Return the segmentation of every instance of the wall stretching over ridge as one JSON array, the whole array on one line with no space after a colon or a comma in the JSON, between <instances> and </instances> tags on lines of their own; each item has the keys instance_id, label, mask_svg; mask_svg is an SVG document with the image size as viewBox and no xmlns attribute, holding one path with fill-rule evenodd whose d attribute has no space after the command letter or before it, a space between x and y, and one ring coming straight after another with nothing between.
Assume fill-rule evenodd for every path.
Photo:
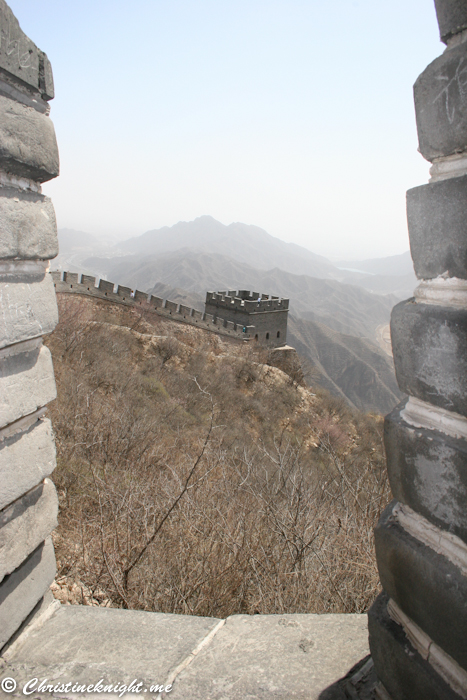
<instances>
[{"instance_id":1,"label":"wall stretching over ridge","mask_svg":"<svg viewBox=\"0 0 467 700\"><path fill-rule=\"evenodd\" d=\"M50 535L57 523L58 500L55 488L49 477L55 466L55 445L50 421L46 416L45 407L56 395L51 355L42 342L42 336L52 331L58 320L56 301L52 279L47 272L49 259L58 255L58 243L54 209L51 201L41 193L41 184L57 176L59 171L58 151L53 124L49 118L49 101L54 95L52 72L48 59L21 30L16 19L4 1L0 1L0 360L0 650L5 645L35 608L52 602L48 591L56 572L54 549Z\"/></svg>"},{"instance_id":2,"label":"wall stretching over ridge","mask_svg":"<svg viewBox=\"0 0 467 700\"><path fill-rule=\"evenodd\" d=\"M57 293L79 294L132 307L141 307L146 312L151 312L163 317L190 325L239 340L249 341L254 339L255 331L254 327L235 323L229 320L225 320L178 303L155 296L147 294L138 290L133 291L129 288L101 279L96 287L96 277L83 274L67 272L54 271L50 273Z\"/></svg>"}]
</instances>

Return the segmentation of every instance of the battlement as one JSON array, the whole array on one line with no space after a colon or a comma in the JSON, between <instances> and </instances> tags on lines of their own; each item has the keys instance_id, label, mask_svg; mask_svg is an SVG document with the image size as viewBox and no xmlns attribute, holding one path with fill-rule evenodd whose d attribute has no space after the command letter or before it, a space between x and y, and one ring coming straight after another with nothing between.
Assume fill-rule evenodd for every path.
<instances>
[{"instance_id":1,"label":"battlement","mask_svg":"<svg viewBox=\"0 0 467 700\"><path fill-rule=\"evenodd\" d=\"M262 344L273 347L279 347L285 345L287 332L287 322L289 306L289 299L248 290L228 290L230 291L206 292L205 311L215 317L219 316L227 321L235 324L254 325L255 329L254 339Z\"/></svg>"},{"instance_id":2,"label":"battlement","mask_svg":"<svg viewBox=\"0 0 467 700\"><path fill-rule=\"evenodd\" d=\"M71 272L51 271L51 276L57 293L69 293L80 294L111 302L134 307L142 306L147 311L173 320L202 328L218 334L248 341L254 339L255 333L255 327L240 320L236 323L209 313L204 313L182 304L145 293L139 290L133 290L129 287L118 285L101 278L98 282L94 276Z\"/></svg>"},{"instance_id":3,"label":"battlement","mask_svg":"<svg viewBox=\"0 0 467 700\"><path fill-rule=\"evenodd\" d=\"M262 313L274 311L281 311L288 310L289 306L289 299L279 297L245 290L233 291L206 292L206 304L213 305L219 308L234 309L238 309L245 313Z\"/></svg>"}]
</instances>

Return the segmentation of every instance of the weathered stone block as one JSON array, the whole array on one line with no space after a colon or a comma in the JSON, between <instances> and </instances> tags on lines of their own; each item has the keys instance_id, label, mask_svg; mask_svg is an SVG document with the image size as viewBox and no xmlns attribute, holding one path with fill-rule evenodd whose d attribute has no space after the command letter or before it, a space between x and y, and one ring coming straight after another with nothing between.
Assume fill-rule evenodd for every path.
<instances>
[{"instance_id":1,"label":"weathered stone block","mask_svg":"<svg viewBox=\"0 0 467 700\"><path fill-rule=\"evenodd\" d=\"M1 0L0 5L0 70L34 91L40 91L44 99L52 99L54 95L52 73L50 63L47 57L22 31L16 18L7 4Z\"/></svg>"},{"instance_id":2,"label":"weathered stone block","mask_svg":"<svg viewBox=\"0 0 467 700\"><path fill-rule=\"evenodd\" d=\"M79 284L79 275L78 273L66 271L63 276L64 281L71 285L75 285Z\"/></svg>"},{"instance_id":3,"label":"weathered stone block","mask_svg":"<svg viewBox=\"0 0 467 700\"><path fill-rule=\"evenodd\" d=\"M407 190L407 213L411 252L417 277L424 279L431 279L447 272L449 276L467 279L467 222L465 213L467 209L467 175L433 183Z\"/></svg>"},{"instance_id":4,"label":"weathered stone block","mask_svg":"<svg viewBox=\"0 0 467 700\"><path fill-rule=\"evenodd\" d=\"M441 678L428 661L424 659L413 647L407 638L402 627L394 622L390 617L387 611L388 597L383 592L376 600L370 609L368 615L369 640L371 654L378 677L393 700L459 700L459 695Z\"/></svg>"},{"instance_id":5,"label":"weathered stone block","mask_svg":"<svg viewBox=\"0 0 467 700\"><path fill-rule=\"evenodd\" d=\"M3 311L0 321L0 348L32 338L49 333L54 329L58 321L58 314L53 281L49 274L28 275L19 273L13 277L5 278L0 277L0 299Z\"/></svg>"},{"instance_id":6,"label":"weathered stone block","mask_svg":"<svg viewBox=\"0 0 467 700\"><path fill-rule=\"evenodd\" d=\"M40 194L12 188L0 187L0 258L45 259L54 258L58 253L57 227L54 209L50 199Z\"/></svg>"},{"instance_id":7,"label":"weathered stone block","mask_svg":"<svg viewBox=\"0 0 467 700\"><path fill-rule=\"evenodd\" d=\"M460 569L448 559L413 537L397 522L392 514L394 502L386 508L375 530L375 541L376 555L381 583L386 592L409 618L415 622L427 635L462 667L467 670L467 637L465 633L467 626L467 578Z\"/></svg>"},{"instance_id":8,"label":"weathered stone block","mask_svg":"<svg viewBox=\"0 0 467 700\"><path fill-rule=\"evenodd\" d=\"M5 426L23 416L31 413L56 398L56 391L52 361L49 349L44 346L37 346L16 354L7 356L2 358L0 353L0 428Z\"/></svg>"},{"instance_id":9,"label":"weathered stone block","mask_svg":"<svg viewBox=\"0 0 467 700\"><path fill-rule=\"evenodd\" d=\"M140 303L149 301L148 300L148 294L138 290L135 290L134 297L135 302Z\"/></svg>"},{"instance_id":10,"label":"weathered stone block","mask_svg":"<svg viewBox=\"0 0 467 700\"><path fill-rule=\"evenodd\" d=\"M0 581L7 575L11 573L46 539L57 525L58 499L54 484L48 478L42 483L0 512Z\"/></svg>"},{"instance_id":11,"label":"weathered stone block","mask_svg":"<svg viewBox=\"0 0 467 700\"><path fill-rule=\"evenodd\" d=\"M174 302L167 300L166 300L164 308L169 312L172 313L176 313L178 309L178 304Z\"/></svg>"},{"instance_id":12,"label":"weathered stone block","mask_svg":"<svg viewBox=\"0 0 467 700\"><path fill-rule=\"evenodd\" d=\"M0 648L8 641L43 596L54 579L56 568L54 550L52 542L50 538L40 545L16 570L4 579L0 585Z\"/></svg>"},{"instance_id":13,"label":"weathered stone block","mask_svg":"<svg viewBox=\"0 0 467 700\"><path fill-rule=\"evenodd\" d=\"M391 334L396 376L401 391L442 408L467 416L467 356L465 352L467 345L467 311L445 307L419 303L409 300L400 303L393 308L391 318Z\"/></svg>"},{"instance_id":14,"label":"weathered stone block","mask_svg":"<svg viewBox=\"0 0 467 700\"><path fill-rule=\"evenodd\" d=\"M117 288L117 292L118 296L122 297L122 299L127 301L132 299L131 294L132 291L130 287L129 287L118 285Z\"/></svg>"},{"instance_id":15,"label":"weathered stone block","mask_svg":"<svg viewBox=\"0 0 467 700\"><path fill-rule=\"evenodd\" d=\"M187 305L180 304L179 309L179 313L181 314L185 317L191 317L191 307L185 306Z\"/></svg>"},{"instance_id":16,"label":"weathered stone block","mask_svg":"<svg viewBox=\"0 0 467 700\"><path fill-rule=\"evenodd\" d=\"M416 81L414 87L414 94L420 153L428 160L432 161L437 158L463 151L467 148L467 94L465 87L467 76L467 44L463 43L444 53L429 65Z\"/></svg>"},{"instance_id":17,"label":"weathered stone block","mask_svg":"<svg viewBox=\"0 0 467 700\"><path fill-rule=\"evenodd\" d=\"M32 108L0 95L0 167L4 170L18 176L29 178L40 182L44 182L56 177L59 173L59 159L58 150L53 123L48 117Z\"/></svg>"},{"instance_id":18,"label":"weathered stone block","mask_svg":"<svg viewBox=\"0 0 467 700\"><path fill-rule=\"evenodd\" d=\"M99 282L99 288L98 286L99 291L100 291L107 294L109 293L113 293L114 289L114 283L101 279Z\"/></svg>"},{"instance_id":19,"label":"weathered stone block","mask_svg":"<svg viewBox=\"0 0 467 700\"><path fill-rule=\"evenodd\" d=\"M435 0L435 4L441 39L445 44L454 35L466 29L467 29L467 6L463 0Z\"/></svg>"},{"instance_id":20,"label":"weathered stone block","mask_svg":"<svg viewBox=\"0 0 467 700\"><path fill-rule=\"evenodd\" d=\"M163 299L157 296L151 295L149 300L151 305L155 308L161 308L163 305Z\"/></svg>"},{"instance_id":21,"label":"weathered stone block","mask_svg":"<svg viewBox=\"0 0 467 700\"><path fill-rule=\"evenodd\" d=\"M451 532L467 542L467 444L465 440L451 437L439 431L413 427L403 420L401 413L405 406L405 402L394 409L385 419L385 443L389 480L394 497L444 530Z\"/></svg>"},{"instance_id":22,"label":"weathered stone block","mask_svg":"<svg viewBox=\"0 0 467 700\"><path fill-rule=\"evenodd\" d=\"M95 277L88 275L84 275L84 273L81 277L81 284L85 285L91 291L95 289Z\"/></svg>"},{"instance_id":23,"label":"weathered stone block","mask_svg":"<svg viewBox=\"0 0 467 700\"><path fill-rule=\"evenodd\" d=\"M56 458L52 426L50 420L42 418L24 431L6 438L0 442L0 509L4 508L42 482L44 478L50 475L55 468Z\"/></svg>"}]
</instances>

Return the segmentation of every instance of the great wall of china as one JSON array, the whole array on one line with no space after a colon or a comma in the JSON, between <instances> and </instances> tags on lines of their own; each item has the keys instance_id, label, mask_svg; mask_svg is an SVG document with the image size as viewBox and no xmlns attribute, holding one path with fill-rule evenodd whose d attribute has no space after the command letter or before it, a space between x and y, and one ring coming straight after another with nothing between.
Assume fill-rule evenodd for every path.
<instances>
[{"instance_id":1,"label":"great wall of china","mask_svg":"<svg viewBox=\"0 0 467 700\"><path fill-rule=\"evenodd\" d=\"M132 307L140 307L147 312L151 312L174 321L189 324L220 335L245 341L256 340L274 347L285 345L289 300L244 290L230 290L226 292L207 292L206 305L213 313L203 312L179 303L124 286L102 279L97 284L94 276L72 272L51 271L51 276L57 293L84 295L99 299ZM255 324L248 323L250 318L255 318Z\"/></svg>"}]
</instances>

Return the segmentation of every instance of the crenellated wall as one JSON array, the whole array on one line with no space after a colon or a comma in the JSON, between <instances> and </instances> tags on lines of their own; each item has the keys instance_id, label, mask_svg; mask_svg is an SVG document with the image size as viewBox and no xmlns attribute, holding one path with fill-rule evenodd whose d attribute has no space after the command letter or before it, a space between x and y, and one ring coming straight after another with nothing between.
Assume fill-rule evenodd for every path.
<instances>
[{"instance_id":1,"label":"crenellated wall","mask_svg":"<svg viewBox=\"0 0 467 700\"><path fill-rule=\"evenodd\" d=\"M0 368L0 649L6 643L35 608L47 601L44 597L54 579L56 568L54 550L50 535L57 523L58 500L54 485L49 478L55 467L55 448L51 422L47 417L46 406L56 395L51 355L42 342L42 336L52 331L58 319L53 282L47 271L49 259L58 254L58 243L54 209L51 201L41 193L41 184L59 175L59 159L53 124L49 118L49 101L54 95L51 67L46 55L23 33L9 7L0 0Z\"/></svg>"},{"instance_id":2,"label":"crenellated wall","mask_svg":"<svg viewBox=\"0 0 467 700\"><path fill-rule=\"evenodd\" d=\"M245 290L231 290L229 291L207 292L205 306L206 312L211 314L215 317L219 316L238 325L251 325L255 327L254 338L263 344L275 347L286 345L288 311L289 307L289 299L282 299L278 297Z\"/></svg>"},{"instance_id":3,"label":"crenellated wall","mask_svg":"<svg viewBox=\"0 0 467 700\"><path fill-rule=\"evenodd\" d=\"M146 313L155 313L160 316L191 325L225 336L247 341L252 340L255 334L254 326L232 322L172 301L168 300L126 287L101 279L96 286L96 277L77 273L54 271L50 273L57 293L65 293L80 294L133 307L141 306Z\"/></svg>"}]
</instances>

